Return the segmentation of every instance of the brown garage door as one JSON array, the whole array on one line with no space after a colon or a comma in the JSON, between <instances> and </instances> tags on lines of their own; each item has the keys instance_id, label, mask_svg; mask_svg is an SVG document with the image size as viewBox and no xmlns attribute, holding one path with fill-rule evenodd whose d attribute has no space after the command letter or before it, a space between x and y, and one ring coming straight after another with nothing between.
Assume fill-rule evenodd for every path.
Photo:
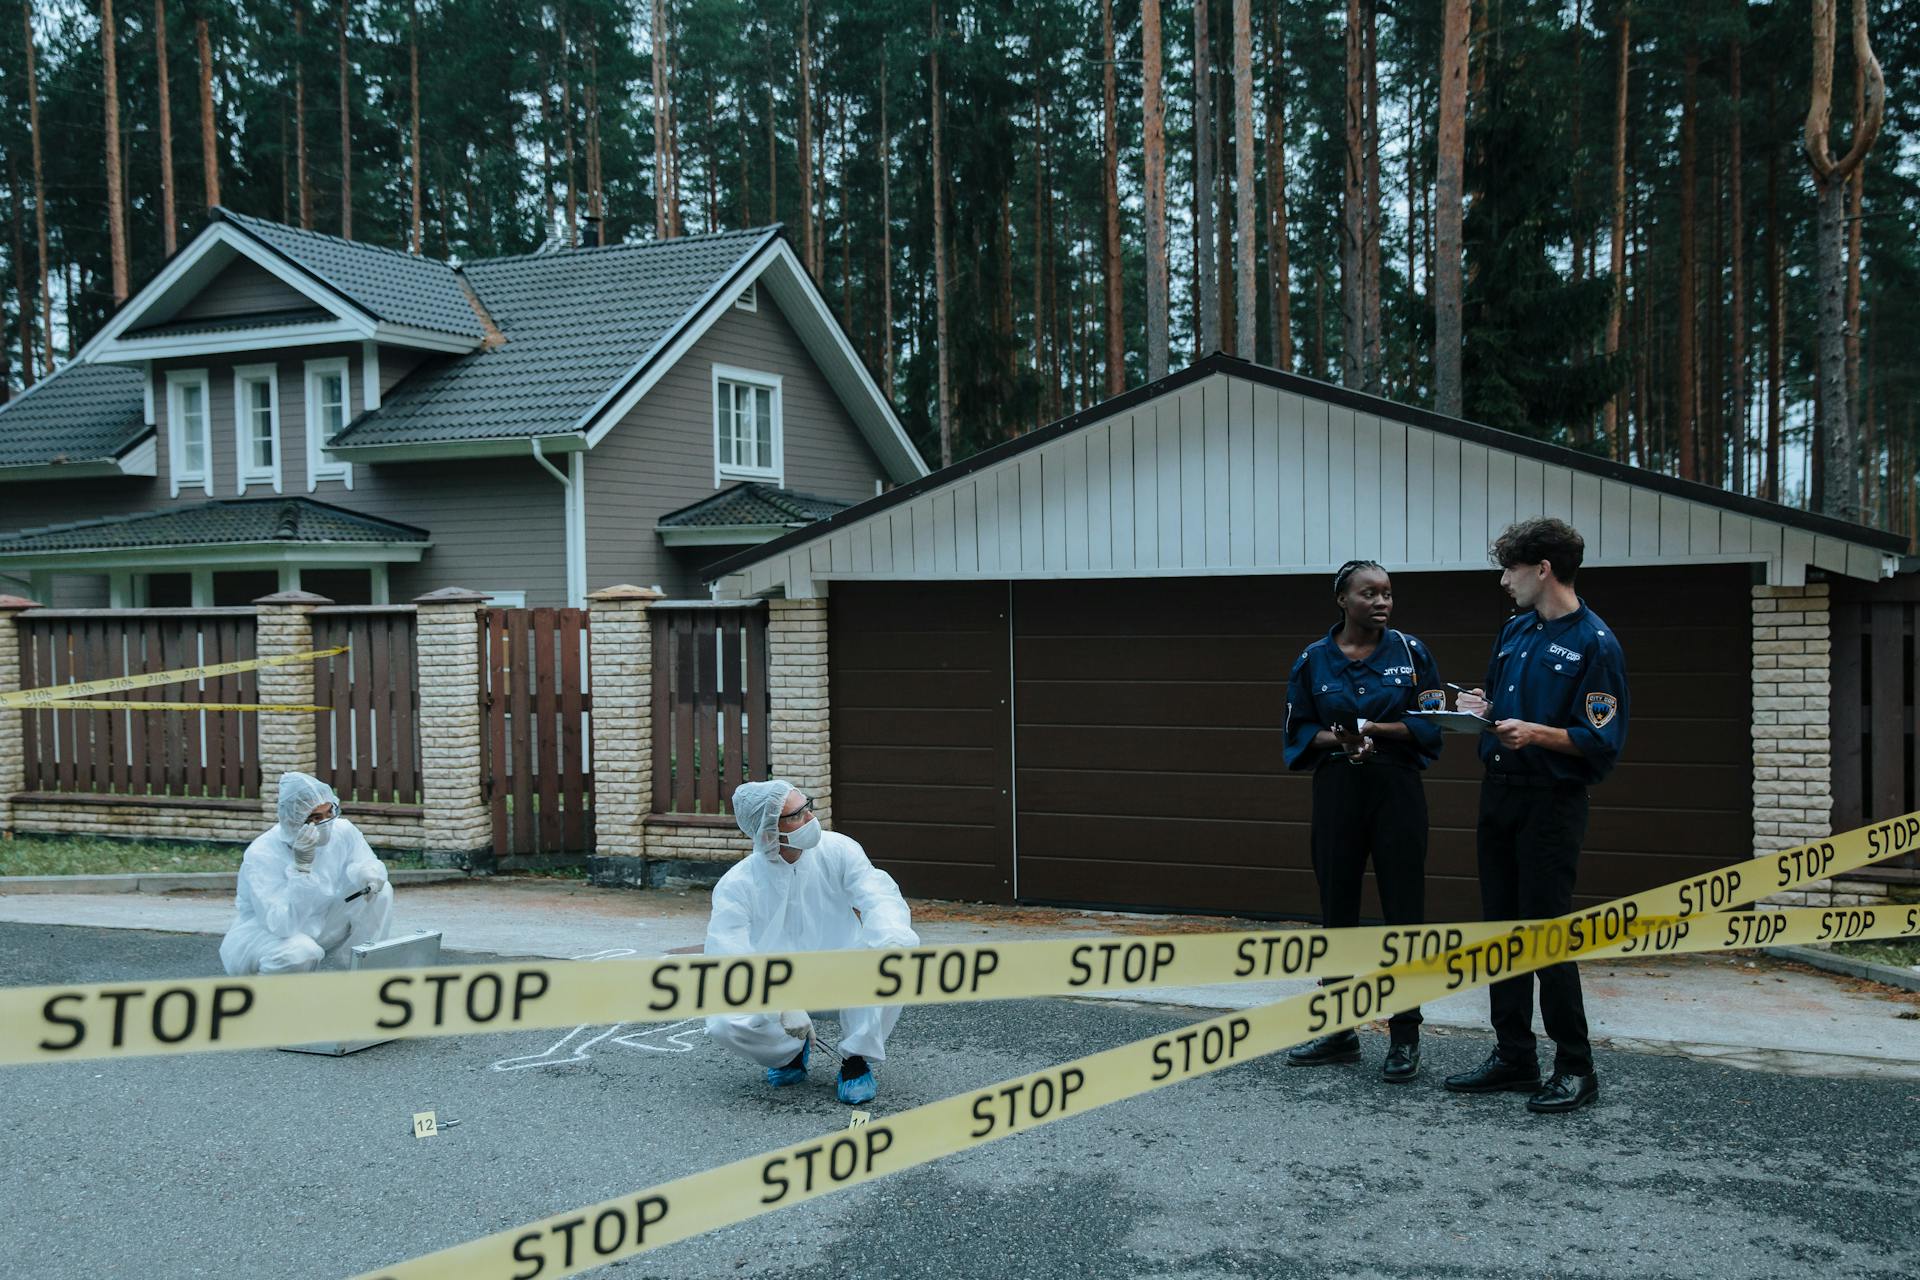
<instances>
[{"instance_id":1,"label":"brown garage door","mask_svg":"<svg viewBox=\"0 0 1920 1280\"><path fill-rule=\"evenodd\" d=\"M836 583L829 601L834 825L860 841L876 864L891 872L908 895L1008 902L1012 895L1011 731L1008 704L1007 583L957 584Z\"/></svg>"},{"instance_id":2,"label":"brown garage door","mask_svg":"<svg viewBox=\"0 0 1920 1280\"><path fill-rule=\"evenodd\" d=\"M1018 583L1013 594L1018 895L1022 901L1311 917L1316 903L1308 846L1308 779L1284 773L1279 738L1286 674L1295 655L1335 619L1325 578L1287 578ZM1748 570L1730 567L1592 570L1582 576L1581 590L1616 631L1628 652L1634 714L1626 762L1596 790L1576 901L1594 903L1750 855ZM1470 686L1483 680L1490 641L1508 603L1491 575L1397 575L1397 620L1430 643L1446 677ZM1473 833L1480 770L1469 740L1458 737L1426 777L1431 821L1429 901L1433 919L1470 919L1478 916Z\"/></svg>"}]
</instances>

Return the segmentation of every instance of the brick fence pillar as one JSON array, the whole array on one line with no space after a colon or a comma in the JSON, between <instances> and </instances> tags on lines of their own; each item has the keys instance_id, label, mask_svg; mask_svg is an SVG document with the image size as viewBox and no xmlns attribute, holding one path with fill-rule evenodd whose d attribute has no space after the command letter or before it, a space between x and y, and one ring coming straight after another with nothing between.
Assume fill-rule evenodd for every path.
<instances>
[{"instance_id":1,"label":"brick fence pillar","mask_svg":"<svg viewBox=\"0 0 1920 1280\"><path fill-rule=\"evenodd\" d=\"M288 771L315 773L318 757L314 714L309 712L260 712L257 732L263 817L269 822L276 820L279 780ZM274 594L256 600L256 656L263 659L313 650L311 615L315 608L332 603L328 598L301 590ZM256 671L259 699L264 704L300 705L314 703L314 668L311 661L260 667Z\"/></svg>"},{"instance_id":2,"label":"brick fence pillar","mask_svg":"<svg viewBox=\"0 0 1920 1280\"><path fill-rule=\"evenodd\" d=\"M784 778L813 798L823 826L830 828L832 803L828 633L828 599L771 599L768 629L771 709L769 777Z\"/></svg>"},{"instance_id":3,"label":"brick fence pillar","mask_svg":"<svg viewBox=\"0 0 1920 1280\"><path fill-rule=\"evenodd\" d=\"M1831 633L1827 583L1800 586L1756 586L1752 588L1752 705L1754 853L1764 855L1829 835L1832 806L1830 724ZM1767 900L1780 903L1824 905L1832 900L1831 881L1819 881Z\"/></svg>"},{"instance_id":4,"label":"brick fence pillar","mask_svg":"<svg viewBox=\"0 0 1920 1280\"><path fill-rule=\"evenodd\" d=\"M0 833L10 833L13 828L13 796L24 788L25 762L22 712L0 709ZM21 690L23 674L19 660L19 633L14 621L25 611L39 607L35 602L18 596L0 595L0 692L15 692Z\"/></svg>"},{"instance_id":5,"label":"brick fence pillar","mask_svg":"<svg viewBox=\"0 0 1920 1280\"><path fill-rule=\"evenodd\" d=\"M458 587L447 587L415 598L423 817L423 852L462 866L471 866L476 852L485 856L491 849L491 822L483 785L482 654L477 610L491 597Z\"/></svg>"},{"instance_id":6,"label":"brick fence pillar","mask_svg":"<svg viewBox=\"0 0 1920 1280\"><path fill-rule=\"evenodd\" d=\"M589 620L594 843L596 857L643 857L645 853L644 823L652 804L652 667L650 605L664 597L657 591L623 583L588 595Z\"/></svg>"}]
</instances>

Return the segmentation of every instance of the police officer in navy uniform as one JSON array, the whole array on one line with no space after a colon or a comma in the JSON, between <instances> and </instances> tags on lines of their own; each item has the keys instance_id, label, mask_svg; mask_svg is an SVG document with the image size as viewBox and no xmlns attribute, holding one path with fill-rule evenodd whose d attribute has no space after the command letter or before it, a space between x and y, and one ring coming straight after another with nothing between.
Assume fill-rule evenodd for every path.
<instances>
[{"instance_id":1,"label":"police officer in navy uniform","mask_svg":"<svg viewBox=\"0 0 1920 1280\"><path fill-rule=\"evenodd\" d=\"M1479 741L1485 772L1477 829L1478 859L1484 919L1501 920L1556 917L1571 912L1577 862L1588 819L1588 787L1604 780L1621 757L1629 726L1629 698L1623 649L1610 627L1577 596L1573 585L1585 551L1582 535L1561 520L1541 517L1514 524L1493 544L1492 557L1502 568L1501 582L1519 611L1503 628L1494 647L1485 688L1459 695L1457 706L1495 721ZM1542 1025L1557 1047L1552 1074L1542 1085L1532 1028L1534 973L1523 974L1492 984L1490 1001L1497 1046L1480 1068L1447 1077L1445 1088L1461 1092L1525 1091L1533 1112L1564 1114L1594 1102L1599 1094L1576 964L1565 963L1538 971Z\"/></svg>"},{"instance_id":2,"label":"police officer in navy uniform","mask_svg":"<svg viewBox=\"0 0 1920 1280\"><path fill-rule=\"evenodd\" d=\"M1427 811L1420 773L1439 753L1442 739L1437 726L1402 718L1408 710L1444 707L1444 688L1431 652L1420 640L1388 627L1394 604L1389 574L1373 560L1353 560L1342 566L1334 581L1335 600L1343 619L1299 656L1290 673L1284 755L1290 770L1313 770L1311 847L1325 928L1358 925L1364 872L1371 854L1383 916L1388 924L1423 924ZM1392 1083L1407 1083L1418 1075L1420 1011L1416 1008L1392 1015L1382 1077ZM1290 1049L1288 1062L1301 1066L1358 1061L1361 1047L1355 1032L1347 1029Z\"/></svg>"}]
</instances>

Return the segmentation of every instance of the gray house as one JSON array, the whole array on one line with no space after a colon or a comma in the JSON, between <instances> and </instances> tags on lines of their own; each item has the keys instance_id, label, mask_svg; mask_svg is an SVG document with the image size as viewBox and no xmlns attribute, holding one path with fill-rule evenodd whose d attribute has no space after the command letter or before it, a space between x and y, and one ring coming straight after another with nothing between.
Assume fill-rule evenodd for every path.
<instances>
[{"instance_id":1,"label":"gray house","mask_svg":"<svg viewBox=\"0 0 1920 1280\"><path fill-rule=\"evenodd\" d=\"M927 473L922 460L777 227L458 263L440 262L221 211L64 369L0 409L0 588L64 607L234 604L297 586L349 603L385 603L457 583L515 605L581 605L590 583L635 582L678 595L699 593L702 566Z\"/></svg>"}]
</instances>

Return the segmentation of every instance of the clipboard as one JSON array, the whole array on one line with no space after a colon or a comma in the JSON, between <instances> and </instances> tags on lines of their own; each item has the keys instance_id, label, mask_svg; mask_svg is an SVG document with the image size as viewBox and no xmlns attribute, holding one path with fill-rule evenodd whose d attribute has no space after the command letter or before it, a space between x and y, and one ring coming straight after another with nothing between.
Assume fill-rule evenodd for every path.
<instances>
[{"instance_id":1,"label":"clipboard","mask_svg":"<svg viewBox=\"0 0 1920 1280\"><path fill-rule=\"evenodd\" d=\"M1492 722L1476 714L1460 711L1409 711L1402 714L1406 718L1417 718L1438 725L1444 732L1464 734L1476 734L1493 730Z\"/></svg>"}]
</instances>

